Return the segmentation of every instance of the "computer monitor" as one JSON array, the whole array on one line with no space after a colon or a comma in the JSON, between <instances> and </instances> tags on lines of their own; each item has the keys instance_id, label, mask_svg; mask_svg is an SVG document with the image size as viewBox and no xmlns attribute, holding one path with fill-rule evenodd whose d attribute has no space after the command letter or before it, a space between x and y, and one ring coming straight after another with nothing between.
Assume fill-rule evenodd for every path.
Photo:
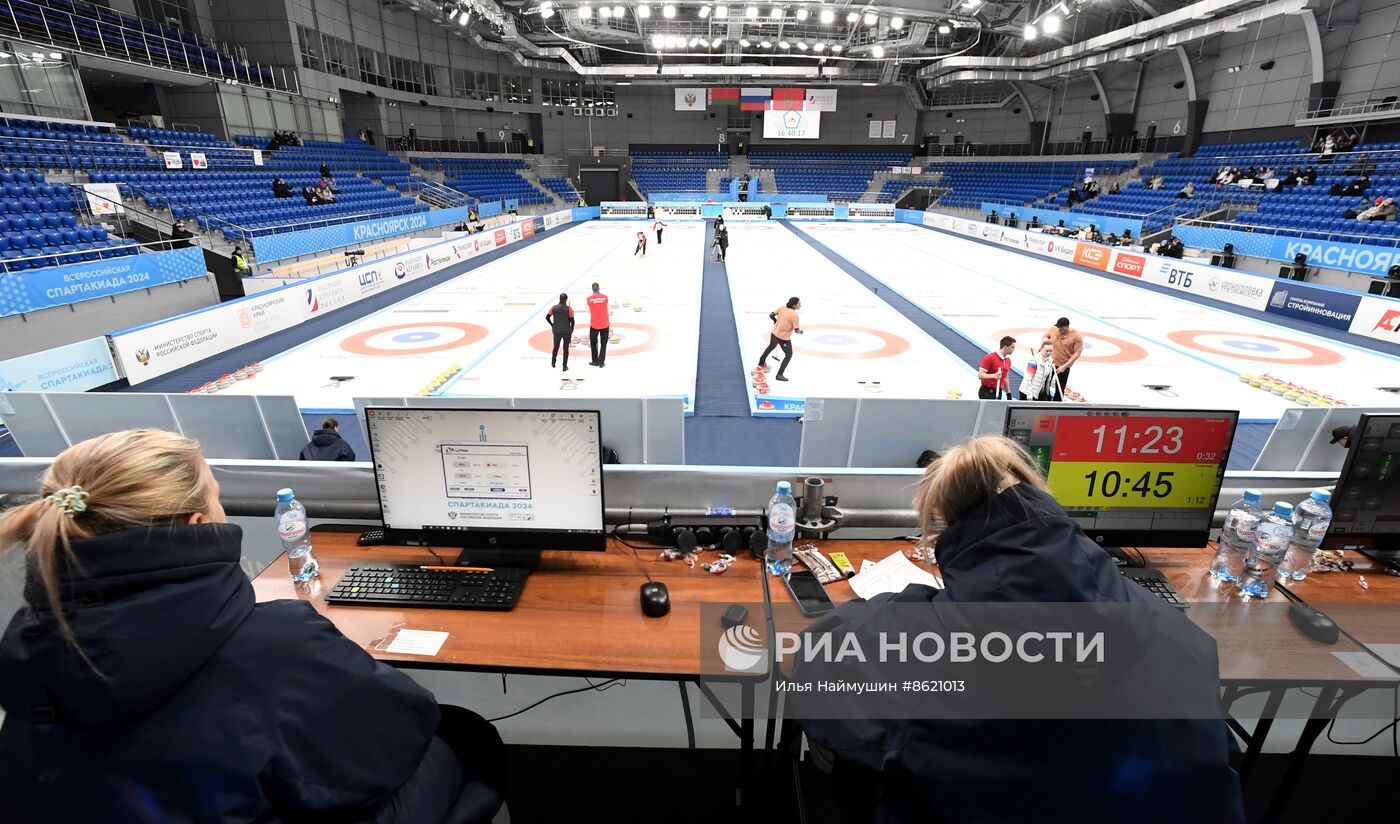
<instances>
[{"instance_id":1,"label":"computer monitor","mask_svg":"<svg viewBox=\"0 0 1400 824\"><path fill-rule=\"evenodd\" d=\"M539 550L603 550L606 544L599 411L447 408L366 407L364 420L388 544L463 547L462 563L482 564L490 553L494 565L534 566Z\"/></svg>"},{"instance_id":2,"label":"computer monitor","mask_svg":"<svg viewBox=\"0 0 1400 824\"><path fill-rule=\"evenodd\" d=\"M1353 549L1362 551L1383 563L1400 569L1400 414L1363 414L1356 426L1340 476L1331 500L1333 519L1322 546L1328 549Z\"/></svg>"},{"instance_id":3,"label":"computer monitor","mask_svg":"<svg viewBox=\"0 0 1400 824\"><path fill-rule=\"evenodd\" d=\"M1011 405L1007 410L1003 434L1025 445L1047 477L1050 492L1091 538L1106 547L1137 546L1174 547L1203 546L1207 543L1237 421L1238 411L1222 411L1100 407L1082 408L1067 404L1054 407Z\"/></svg>"}]
</instances>

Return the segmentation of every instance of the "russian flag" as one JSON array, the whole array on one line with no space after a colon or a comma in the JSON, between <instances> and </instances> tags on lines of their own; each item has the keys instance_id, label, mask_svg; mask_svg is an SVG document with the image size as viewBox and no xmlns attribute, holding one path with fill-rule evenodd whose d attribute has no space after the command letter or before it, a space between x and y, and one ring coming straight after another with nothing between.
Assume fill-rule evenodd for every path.
<instances>
[{"instance_id":1,"label":"russian flag","mask_svg":"<svg viewBox=\"0 0 1400 824\"><path fill-rule=\"evenodd\" d=\"M746 111L763 111L768 109L773 97L771 88L752 88L746 87L741 89L740 100L740 109Z\"/></svg>"},{"instance_id":2,"label":"russian flag","mask_svg":"<svg viewBox=\"0 0 1400 824\"><path fill-rule=\"evenodd\" d=\"M772 97L769 109L781 111L800 111L804 109L805 97L805 90L798 88L778 88L772 90Z\"/></svg>"}]
</instances>

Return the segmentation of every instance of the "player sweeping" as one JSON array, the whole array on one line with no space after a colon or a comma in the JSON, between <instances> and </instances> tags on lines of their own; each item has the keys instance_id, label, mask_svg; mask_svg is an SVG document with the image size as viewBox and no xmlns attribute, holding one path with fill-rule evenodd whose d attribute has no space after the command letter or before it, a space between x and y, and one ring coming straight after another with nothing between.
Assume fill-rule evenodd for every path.
<instances>
[{"instance_id":1,"label":"player sweeping","mask_svg":"<svg viewBox=\"0 0 1400 824\"><path fill-rule=\"evenodd\" d=\"M643 231L638 231L636 247L634 249L634 257L640 254L644 257L646 256L647 237Z\"/></svg>"},{"instance_id":2,"label":"player sweeping","mask_svg":"<svg viewBox=\"0 0 1400 824\"><path fill-rule=\"evenodd\" d=\"M797 310L801 308L800 298L794 296L787 301L786 305L769 314L775 325L770 333L770 343L760 356L758 368L767 371L766 358L776 348L781 348L783 352L783 359L774 380L787 381L784 375L785 370L789 366L793 356L791 337L793 333L802 334L803 330L799 326Z\"/></svg>"}]
</instances>

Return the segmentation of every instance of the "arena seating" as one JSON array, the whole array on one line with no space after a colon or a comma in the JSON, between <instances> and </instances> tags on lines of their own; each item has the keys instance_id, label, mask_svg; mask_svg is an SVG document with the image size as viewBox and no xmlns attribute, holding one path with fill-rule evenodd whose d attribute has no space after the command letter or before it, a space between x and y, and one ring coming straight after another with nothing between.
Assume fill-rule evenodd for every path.
<instances>
[{"instance_id":1,"label":"arena seating","mask_svg":"<svg viewBox=\"0 0 1400 824\"><path fill-rule=\"evenodd\" d=\"M50 185L40 172L0 171L0 271L10 272L137 253L137 247L129 241L109 237L104 227L80 225L73 211L76 204L68 185Z\"/></svg>"},{"instance_id":2,"label":"arena seating","mask_svg":"<svg viewBox=\"0 0 1400 824\"><path fill-rule=\"evenodd\" d=\"M545 187L565 200L571 206L579 201L581 195L573 184L566 177L542 177L541 181Z\"/></svg>"},{"instance_id":3,"label":"arena seating","mask_svg":"<svg viewBox=\"0 0 1400 824\"><path fill-rule=\"evenodd\" d=\"M552 198L542 190L520 175L520 171L528 168L526 161L514 158L431 158L414 161L426 168L439 168L443 172L447 185L480 201L508 199L518 199L522 205L552 203Z\"/></svg>"},{"instance_id":4,"label":"arena seating","mask_svg":"<svg viewBox=\"0 0 1400 824\"><path fill-rule=\"evenodd\" d=\"M942 206L977 208L984 202L1006 203L1012 205L1025 205L1044 199L1047 203L1063 205L1063 198L1050 197L1082 180L1087 162L1045 162L1041 161L1011 162L966 161L944 162L935 161L924 167L927 173L942 173L937 185L951 189L937 201ZM1101 161L1091 162L1097 176L1117 175L1134 164L1129 160Z\"/></svg>"},{"instance_id":5,"label":"arena seating","mask_svg":"<svg viewBox=\"0 0 1400 824\"><path fill-rule=\"evenodd\" d=\"M748 154L751 168L773 170L778 193L824 194L834 201L857 201L866 190L876 172L895 166L908 166L912 157L909 152L890 151L880 152L802 152L755 149Z\"/></svg>"},{"instance_id":6,"label":"arena seating","mask_svg":"<svg viewBox=\"0 0 1400 824\"><path fill-rule=\"evenodd\" d=\"M202 42L190 32L120 13L105 7L67 0L0 0L0 32L9 32L34 41L64 44L79 51L92 52L151 65L168 66L197 73L233 78L243 82L273 85L274 73L270 68L250 66Z\"/></svg>"},{"instance_id":7,"label":"arena seating","mask_svg":"<svg viewBox=\"0 0 1400 824\"><path fill-rule=\"evenodd\" d=\"M152 169L161 167L160 160L149 155L142 147L123 142L119 135L102 131L95 125L61 123L15 118L0 118L0 165L7 169L29 168L59 170L106 169Z\"/></svg>"},{"instance_id":8,"label":"arena seating","mask_svg":"<svg viewBox=\"0 0 1400 824\"><path fill-rule=\"evenodd\" d=\"M644 193L659 192L707 192L707 174L710 169L728 169L729 158L725 153L713 151L677 150L637 150L631 152L633 177Z\"/></svg>"},{"instance_id":9,"label":"arena seating","mask_svg":"<svg viewBox=\"0 0 1400 824\"><path fill-rule=\"evenodd\" d=\"M148 143L158 152L176 151L181 155L183 166L192 166L191 153L202 153L211 168L220 169L231 167L253 168L256 166L250 150L240 149L230 142L221 140L211 134L197 131L182 131L145 127L130 127L127 134L134 139Z\"/></svg>"}]
</instances>

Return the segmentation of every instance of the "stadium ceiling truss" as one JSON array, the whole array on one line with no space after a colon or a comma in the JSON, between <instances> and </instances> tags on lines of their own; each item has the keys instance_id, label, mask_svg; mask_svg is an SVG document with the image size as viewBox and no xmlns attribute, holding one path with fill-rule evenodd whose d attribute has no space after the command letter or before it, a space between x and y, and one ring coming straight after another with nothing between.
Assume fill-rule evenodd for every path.
<instances>
[{"instance_id":1,"label":"stadium ceiling truss","mask_svg":"<svg viewBox=\"0 0 1400 824\"><path fill-rule=\"evenodd\" d=\"M617 3L600 0L383 0L425 16L483 48L506 56L523 67L572 73L592 82L676 83L786 82L901 86L918 108L942 108L955 98L961 106L997 106L1022 95L1021 84L1046 85L1086 76L1098 81L1095 69L1112 63L1142 60L1282 14L1311 16L1310 0L901 0L898 5L830 0L709 1Z\"/></svg>"}]
</instances>

